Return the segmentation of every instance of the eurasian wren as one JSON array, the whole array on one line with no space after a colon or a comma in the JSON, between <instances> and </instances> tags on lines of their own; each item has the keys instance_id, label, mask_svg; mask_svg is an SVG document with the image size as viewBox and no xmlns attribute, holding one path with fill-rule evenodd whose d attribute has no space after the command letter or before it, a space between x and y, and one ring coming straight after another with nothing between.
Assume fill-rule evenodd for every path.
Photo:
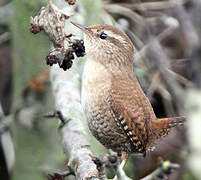
<instances>
[{"instance_id":1,"label":"eurasian wren","mask_svg":"<svg viewBox=\"0 0 201 180\"><path fill-rule=\"evenodd\" d=\"M89 128L94 136L107 148L109 148L120 154L123 152L128 154L133 153L141 153L145 155L147 150L151 148L156 140L168 134L170 128L176 126L184 121L185 117L157 118L148 99L145 95L134 73L133 69L134 49L132 44L128 37L118 29L112 26L106 25L101 25L86 27L80 24L72 23L84 32L84 44L86 49L87 59L84 69L82 83L82 105L86 114Z\"/></svg>"}]
</instances>

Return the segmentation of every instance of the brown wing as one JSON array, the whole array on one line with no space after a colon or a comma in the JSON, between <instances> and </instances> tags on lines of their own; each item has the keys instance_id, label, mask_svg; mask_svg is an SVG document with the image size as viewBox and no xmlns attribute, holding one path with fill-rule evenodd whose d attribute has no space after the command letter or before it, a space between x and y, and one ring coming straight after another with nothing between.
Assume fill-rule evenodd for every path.
<instances>
[{"instance_id":1,"label":"brown wing","mask_svg":"<svg viewBox=\"0 0 201 180\"><path fill-rule=\"evenodd\" d=\"M146 145L149 139L149 126L151 119L152 114L150 114L149 109L152 108L150 104L144 94L136 78L135 77L131 77L124 75L126 76L115 76L112 82L111 99L111 106L114 113L117 124L122 128L128 137L129 140L133 146L133 152L137 152L144 153L146 150Z\"/></svg>"}]
</instances>

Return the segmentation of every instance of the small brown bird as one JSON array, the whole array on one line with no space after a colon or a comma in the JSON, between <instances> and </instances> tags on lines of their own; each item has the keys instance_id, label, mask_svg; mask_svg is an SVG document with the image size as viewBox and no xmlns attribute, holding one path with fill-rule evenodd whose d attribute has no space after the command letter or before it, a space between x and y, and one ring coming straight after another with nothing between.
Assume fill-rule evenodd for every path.
<instances>
[{"instance_id":1,"label":"small brown bird","mask_svg":"<svg viewBox=\"0 0 201 180\"><path fill-rule=\"evenodd\" d=\"M184 122L185 117L157 118L148 99L145 95L134 73L133 69L134 49L132 43L126 35L115 27L107 25L101 25L86 27L76 23L72 23L84 32L84 44L86 49L87 59L84 69L82 85L82 103L88 122L89 128L94 136L106 147L120 154L141 153L145 156L147 151L153 147L155 141L168 134L169 129Z\"/></svg>"}]
</instances>

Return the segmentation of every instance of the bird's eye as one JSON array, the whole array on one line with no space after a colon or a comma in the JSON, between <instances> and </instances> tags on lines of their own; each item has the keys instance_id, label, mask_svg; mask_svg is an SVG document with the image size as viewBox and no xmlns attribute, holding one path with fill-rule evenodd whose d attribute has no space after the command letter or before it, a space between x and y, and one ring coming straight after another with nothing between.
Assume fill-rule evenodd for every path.
<instances>
[{"instance_id":1,"label":"bird's eye","mask_svg":"<svg viewBox=\"0 0 201 180\"><path fill-rule=\"evenodd\" d=\"M101 33L100 36L101 39L106 39L107 38L107 34L105 33Z\"/></svg>"}]
</instances>

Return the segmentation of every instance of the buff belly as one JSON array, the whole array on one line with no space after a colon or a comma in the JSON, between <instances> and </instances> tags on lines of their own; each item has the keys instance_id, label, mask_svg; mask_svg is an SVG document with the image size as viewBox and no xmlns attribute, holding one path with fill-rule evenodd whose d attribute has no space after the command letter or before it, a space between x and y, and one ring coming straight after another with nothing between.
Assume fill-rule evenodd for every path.
<instances>
[{"instance_id":1,"label":"buff belly","mask_svg":"<svg viewBox=\"0 0 201 180\"><path fill-rule=\"evenodd\" d=\"M111 108L109 103L110 99L109 93L110 85L110 77L107 77L107 72L105 72L103 77L99 76L94 76L94 74L98 75L97 71L95 74L96 69L94 63L95 62L86 62L89 63L85 65L82 82L82 105L88 122L88 126L90 130L97 140L107 148L111 149L117 152L123 152L121 151L131 152L131 149L129 141L126 135L122 129L118 126L114 118L114 115ZM99 70L101 65L99 65ZM102 68L102 73L104 70Z\"/></svg>"}]
</instances>

